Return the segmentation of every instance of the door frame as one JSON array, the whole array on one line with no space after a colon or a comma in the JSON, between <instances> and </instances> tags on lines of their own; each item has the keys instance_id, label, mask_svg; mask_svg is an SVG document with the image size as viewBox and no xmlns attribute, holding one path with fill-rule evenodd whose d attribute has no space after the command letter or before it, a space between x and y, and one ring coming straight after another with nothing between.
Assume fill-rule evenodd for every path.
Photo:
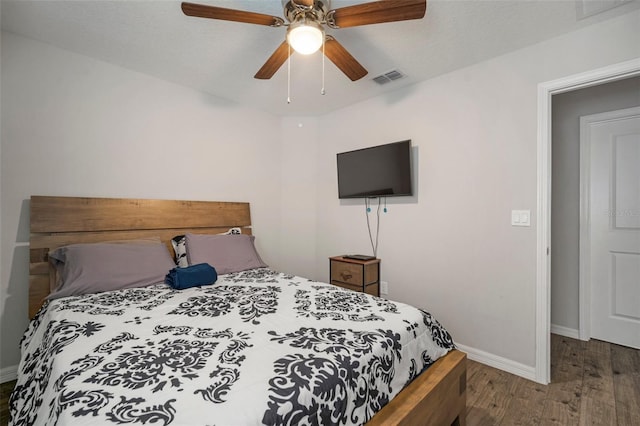
<instances>
[{"instance_id":1,"label":"door frame","mask_svg":"<svg viewBox=\"0 0 640 426\"><path fill-rule=\"evenodd\" d=\"M588 341L591 337L591 253L590 199L591 155L590 157L591 146L588 132L590 124L611 121L640 113L640 107L633 107L584 116L580 121L580 236L579 265L579 339Z\"/></svg>"},{"instance_id":2,"label":"door frame","mask_svg":"<svg viewBox=\"0 0 640 426\"><path fill-rule=\"evenodd\" d=\"M537 382L545 384L550 383L550 273L551 209L551 173L552 169L551 156L551 130L552 121L551 117L552 95L558 94L606 83L630 77L640 75L640 58L593 70L538 84L537 97L538 110L537 159L537 221L536 298L536 349L535 376Z\"/></svg>"}]
</instances>

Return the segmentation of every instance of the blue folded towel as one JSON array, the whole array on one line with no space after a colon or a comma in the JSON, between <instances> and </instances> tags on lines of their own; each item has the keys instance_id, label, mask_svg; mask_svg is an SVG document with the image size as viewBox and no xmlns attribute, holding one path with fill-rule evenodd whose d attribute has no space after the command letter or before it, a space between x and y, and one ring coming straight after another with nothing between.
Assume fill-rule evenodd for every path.
<instances>
[{"instance_id":1,"label":"blue folded towel","mask_svg":"<svg viewBox=\"0 0 640 426\"><path fill-rule=\"evenodd\" d=\"M203 263L181 268L172 268L165 278L165 283L172 287L172 288L180 290L196 286L210 285L216 282L217 278L217 273L214 267L206 263Z\"/></svg>"}]
</instances>

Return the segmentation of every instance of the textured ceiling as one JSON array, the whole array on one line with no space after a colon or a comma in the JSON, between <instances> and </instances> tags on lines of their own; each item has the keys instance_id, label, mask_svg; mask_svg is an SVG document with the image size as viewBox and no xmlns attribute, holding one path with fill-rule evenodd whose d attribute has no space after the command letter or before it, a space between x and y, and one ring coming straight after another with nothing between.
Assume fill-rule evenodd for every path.
<instances>
[{"instance_id":1,"label":"textured ceiling","mask_svg":"<svg viewBox=\"0 0 640 426\"><path fill-rule=\"evenodd\" d=\"M291 61L291 103L287 104L287 63L269 80L255 80L253 76L284 38L286 29L189 17L182 14L179 2L169 1L1 1L2 29L133 70L151 75L229 100L280 115L318 115L547 39L640 8L640 1L608 0L622 4L607 11L578 20L579 2L564 0L533 1L519 0L432 0L428 2L426 18L420 20L380 24L329 31L370 73L362 79L353 83L329 61L325 61L325 95L320 94L322 86L322 56L320 52L310 56L293 55ZM190 0L193 2L282 16L282 2L278 0ZM372 81L373 77L394 69L402 71L407 77L382 86ZM337 8L366 1L333 0L330 7Z\"/></svg>"}]
</instances>

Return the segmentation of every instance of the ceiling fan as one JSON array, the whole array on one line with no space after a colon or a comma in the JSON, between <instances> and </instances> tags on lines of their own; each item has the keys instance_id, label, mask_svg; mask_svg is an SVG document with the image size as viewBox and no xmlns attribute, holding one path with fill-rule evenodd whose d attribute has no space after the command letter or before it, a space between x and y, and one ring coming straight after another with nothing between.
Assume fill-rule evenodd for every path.
<instances>
[{"instance_id":1,"label":"ceiling fan","mask_svg":"<svg viewBox=\"0 0 640 426\"><path fill-rule=\"evenodd\" d=\"M247 23L277 27L287 26L286 39L267 60L253 78L260 79L270 79L291 54L291 48L302 54L314 53L324 44L324 55L329 59L348 77L354 82L367 75L367 71L333 36L325 34L325 26L334 29L381 23L418 19L424 18L427 0L384 0L360 4L329 10L327 0L288 0L284 6L284 15L286 19L259 13L184 2L181 7L184 14L189 16Z\"/></svg>"}]
</instances>

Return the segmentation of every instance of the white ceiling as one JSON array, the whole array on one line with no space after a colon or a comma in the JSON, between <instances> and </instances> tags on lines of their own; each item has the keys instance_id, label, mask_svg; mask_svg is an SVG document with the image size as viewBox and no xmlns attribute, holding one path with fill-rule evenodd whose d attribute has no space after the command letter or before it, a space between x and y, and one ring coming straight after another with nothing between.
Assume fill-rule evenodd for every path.
<instances>
[{"instance_id":1,"label":"white ceiling","mask_svg":"<svg viewBox=\"0 0 640 426\"><path fill-rule=\"evenodd\" d=\"M287 104L287 63L269 80L255 80L253 76L284 38L286 29L240 23L188 17L181 12L180 2L159 0L149 1L65 1L1 0L2 30L46 42L62 48L199 90L221 98L281 115L318 115L544 40L640 8L640 1L608 0L599 3L619 6L583 19L577 19L584 2L594 11L599 0L507 0L430 0L425 19L334 30L328 30L370 73L362 79L353 83L327 59L325 75L326 96L321 95L322 53L309 56L293 55L291 63L291 103ZM190 0L193 2L282 16L282 0ZM373 77L396 68L406 74L406 78L381 86L372 81ZM332 0L332 9L367 1Z\"/></svg>"}]
</instances>

